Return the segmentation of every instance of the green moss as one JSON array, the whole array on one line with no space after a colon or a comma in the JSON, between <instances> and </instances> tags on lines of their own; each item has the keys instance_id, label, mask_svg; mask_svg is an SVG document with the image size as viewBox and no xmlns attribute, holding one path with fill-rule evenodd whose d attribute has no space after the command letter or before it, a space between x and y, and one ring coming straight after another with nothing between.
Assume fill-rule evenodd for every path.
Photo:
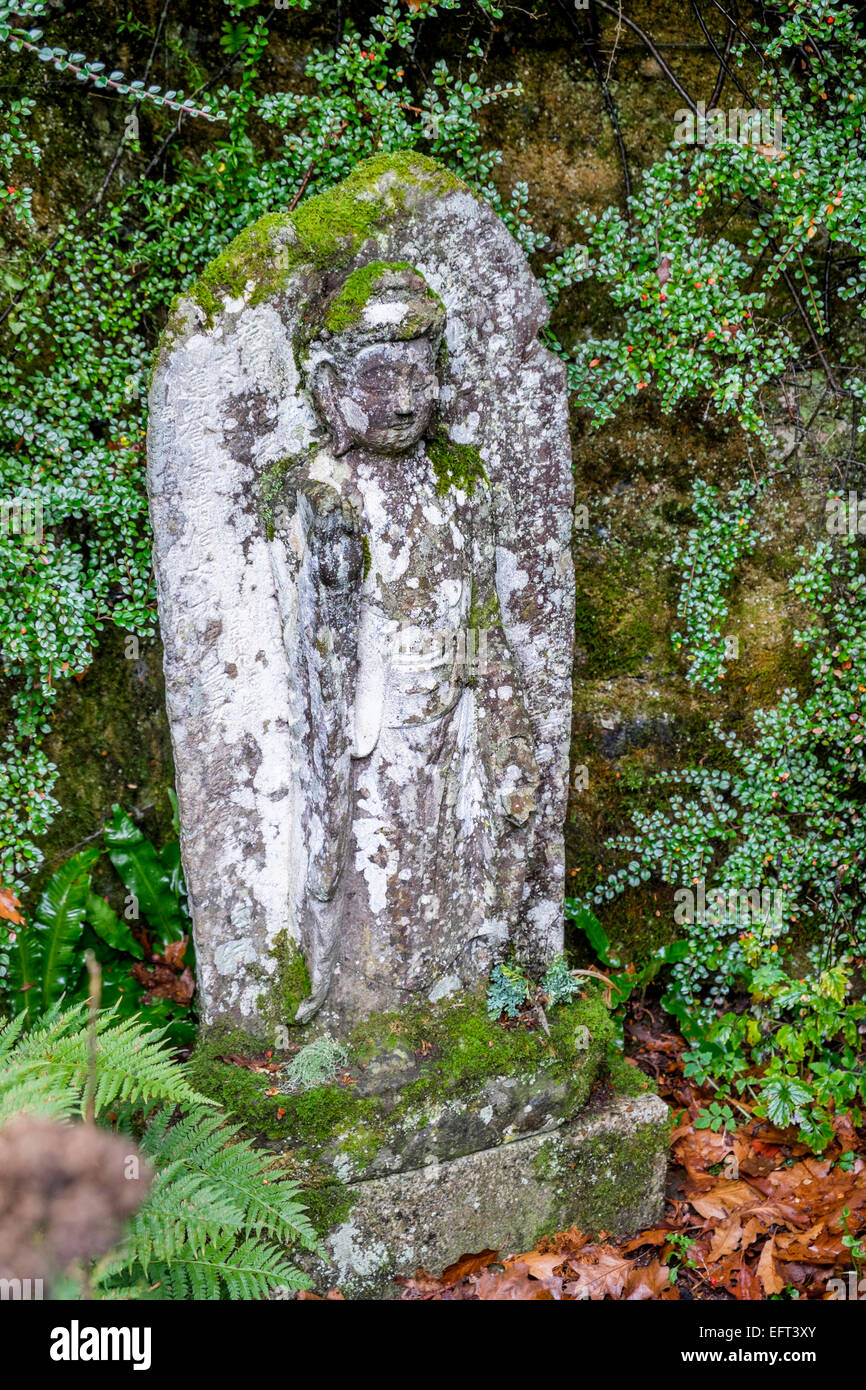
<instances>
[{"instance_id":1,"label":"green moss","mask_svg":"<svg viewBox=\"0 0 866 1390\"><path fill-rule=\"evenodd\" d=\"M482 462L479 450L473 445L455 443L448 435L444 428L440 427L427 445L427 454L430 459L436 479L436 491L444 496L452 486L472 495L478 482L487 480L487 475Z\"/></svg>"},{"instance_id":2,"label":"green moss","mask_svg":"<svg viewBox=\"0 0 866 1390\"><path fill-rule=\"evenodd\" d=\"M270 983L268 992L259 997L257 1004L267 1020L273 1024L292 1025L301 1002L311 994L311 985L306 962L296 943L284 931L277 938L271 954L277 961L277 971Z\"/></svg>"},{"instance_id":3,"label":"green moss","mask_svg":"<svg viewBox=\"0 0 866 1390\"><path fill-rule=\"evenodd\" d=\"M256 1137L282 1141L299 1159L344 1158L351 1172L362 1171L385 1144L399 1148L437 1109L450 1104L471 1103L491 1078L505 1076L531 1078L542 1074L567 1083L566 1113L572 1113L584 1103L604 1063L614 1032L600 991L593 989L585 997L550 1010L551 1037L524 1027L507 1028L487 1017L483 995L373 1016L356 1027L348 1042L352 1080L358 1084L366 1074L385 1076L381 1092L360 1095L353 1084L341 1081L299 1092L277 1091L276 1095L266 1094L276 1086L272 1075L219 1059L226 1056L263 1057L262 1040L218 1027L202 1034L191 1061L195 1087L221 1104ZM272 1048L271 1057L279 1062L289 1055Z\"/></svg>"},{"instance_id":4,"label":"green moss","mask_svg":"<svg viewBox=\"0 0 866 1390\"><path fill-rule=\"evenodd\" d=\"M362 578L366 579L370 571L372 564L372 558L371 549L368 537L364 534L361 539L363 562Z\"/></svg>"},{"instance_id":5,"label":"green moss","mask_svg":"<svg viewBox=\"0 0 866 1390\"><path fill-rule=\"evenodd\" d=\"M252 284L251 305L262 301L284 289L291 275L305 265L317 269L346 265L363 243L405 205L407 192L446 194L466 186L438 162L410 151L401 151L362 161L342 183L303 202L293 213L277 212L262 217L233 240L184 294L201 306L208 324L212 324L225 296L238 297Z\"/></svg>"},{"instance_id":6,"label":"green moss","mask_svg":"<svg viewBox=\"0 0 866 1390\"><path fill-rule=\"evenodd\" d=\"M473 584L468 617L469 630L486 631L502 625L501 610L497 593L494 589L485 604L479 601Z\"/></svg>"},{"instance_id":7,"label":"green moss","mask_svg":"<svg viewBox=\"0 0 866 1390\"><path fill-rule=\"evenodd\" d=\"M331 1176L328 1180L311 1183L306 1176L302 1174L303 1190L303 1200L307 1210L307 1214L317 1234L322 1235L345 1222L351 1213L352 1208L357 1198L348 1184L342 1183Z\"/></svg>"},{"instance_id":8,"label":"green moss","mask_svg":"<svg viewBox=\"0 0 866 1390\"><path fill-rule=\"evenodd\" d=\"M393 262L373 261L351 272L336 295L330 302L324 320L324 327L336 335L359 321L364 307L377 288L384 274L391 272L411 272L418 274L408 262Z\"/></svg>"},{"instance_id":9,"label":"green moss","mask_svg":"<svg viewBox=\"0 0 866 1390\"><path fill-rule=\"evenodd\" d=\"M287 1125L277 1114L282 1099L266 1096L269 1084L264 1074L255 1072L243 1066L221 1061L220 1057L233 1055L251 1058L263 1056L261 1039L253 1039L240 1030L218 1027L202 1031L188 1065L192 1088L223 1105L231 1116L257 1137L273 1140L287 1137Z\"/></svg>"},{"instance_id":10,"label":"green moss","mask_svg":"<svg viewBox=\"0 0 866 1390\"><path fill-rule=\"evenodd\" d=\"M273 461L266 466L258 481L258 509L265 526L268 541L273 541L278 510L286 501L286 483L292 471L307 466L315 454L318 447L314 441L307 450Z\"/></svg>"},{"instance_id":11,"label":"green moss","mask_svg":"<svg viewBox=\"0 0 866 1390\"><path fill-rule=\"evenodd\" d=\"M609 1047L606 1056L606 1066L612 1089L619 1095L636 1096L656 1089L651 1080L641 1069L627 1061L623 1055Z\"/></svg>"},{"instance_id":12,"label":"green moss","mask_svg":"<svg viewBox=\"0 0 866 1390\"><path fill-rule=\"evenodd\" d=\"M659 1158L669 1147L673 1118L669 1117L652 1124L641 1124L630 1133L608 1132L588 1136L577 1145L571 1146L558 1135L553 1135L537 1152L532 1164L539 1177L554 1184L559 1194L558 1206L564 1211L569 1211L580 1229L593 1234L603 1231L614 1234L630 1233L645 1220L646 1193L654 1186L652 1180ZM559 1215L536 1232L536 1240L553 1234L560 1220Z\"/></svg>"},{"instance_id":13,"label":"green moss","mask_svg":"<svg viewBox=\"0 0 866 1390\"><path fill-rule=\"evenodd\" d=\"M422 1076L402 1090L402 1102L412 1105L470 1096L494 1076L531 1075L547 1069L553 1077L569 1078L583 1098L588 1092L604 1050L614 1033L601 993L588 990L587 997L552 1009L549 1016L550 1040L540 1030L506 1026L488 1018L484 996L477 995L391 1014L378 1015L357 1026L350 1039L350 1054L367 1063L395 1049L427 1058Z\"/></svg>"}]
</instances>

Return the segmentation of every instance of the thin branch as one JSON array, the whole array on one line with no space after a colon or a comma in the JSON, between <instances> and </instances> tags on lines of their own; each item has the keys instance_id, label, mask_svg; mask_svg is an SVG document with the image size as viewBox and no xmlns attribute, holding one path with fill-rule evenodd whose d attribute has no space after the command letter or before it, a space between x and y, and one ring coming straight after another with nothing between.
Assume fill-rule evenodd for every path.
<instances>
[{"instance_id":1,"label":"thin branch","mask_svg":"<svg viewBox=\"0 0 866 1390\"><path fill-rule=\"evenodd\" d=\"M696 104L679 82L648 35L632 20L627 16L615 9L604 0L594 0L594 4L629 26L642 41L671 84L694 114L698 115L698 109Z\"/></svg>"}]
</instances>

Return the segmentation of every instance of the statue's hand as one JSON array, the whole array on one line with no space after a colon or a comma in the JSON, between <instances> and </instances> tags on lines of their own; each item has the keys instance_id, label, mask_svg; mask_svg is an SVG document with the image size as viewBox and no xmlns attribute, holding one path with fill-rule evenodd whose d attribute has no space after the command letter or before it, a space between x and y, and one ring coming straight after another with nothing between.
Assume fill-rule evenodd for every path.
<instances>
[{"instance_id":1,"label":"statue's hand","mask_svg":"<svg viewBox=\"0 0 866 1390\"><path fill-rule=\"evenodd\" d=\"M330 589L346 589L356 586L362 578L364 561L361 523L358 511L350 499L329 484L314 480L306 480L298 485L298 492L302 494L309 505L311 516L311 542L316 552L319 576L323 584Z\"/></svg>"},{"instance_id":2,"label":"statue's hand","mask_svg":"<svg viewBox=\"0 0 866 1390\"><path fill-rule=\"evenodd\" d=\"M517 826L524 826L537 806L536 795L540 780L540 773L529 743L524 738L515 738L507 746L502 755L502 779L499 789L499 797L501 808L507 819Z\"/></svg>"}]
</instances>

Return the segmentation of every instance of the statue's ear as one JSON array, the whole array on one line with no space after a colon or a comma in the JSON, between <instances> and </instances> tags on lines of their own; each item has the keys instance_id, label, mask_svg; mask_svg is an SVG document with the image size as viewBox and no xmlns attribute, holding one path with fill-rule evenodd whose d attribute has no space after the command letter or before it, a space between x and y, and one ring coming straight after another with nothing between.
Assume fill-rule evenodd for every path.
<instances>
[{"instance_id":1,"label":"statue's ear","mask_svg":"<svg viewBox=\"0 0 866 1390\"><path fill-rule=\"evenodd\" d=\"M310 389L316 406L320 414L327 424L331 433L333 453L337 456L344 455L352 445L352 437L340 408L337 377L333 364L326 358L320 360L314 365L310 381Z\"/></svg>"}]
</instances>

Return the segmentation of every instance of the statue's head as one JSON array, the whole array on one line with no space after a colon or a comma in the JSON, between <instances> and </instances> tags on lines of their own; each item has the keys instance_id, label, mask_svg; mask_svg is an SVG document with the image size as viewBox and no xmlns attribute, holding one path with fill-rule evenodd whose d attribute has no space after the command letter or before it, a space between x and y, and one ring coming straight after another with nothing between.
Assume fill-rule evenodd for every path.
<instances>
[{"instance_id":1,"label":"statue's head","mask_svg":"<svg viewBox=\"0 0 866 1390\"><path fill-rule=\"evenodd\" d=\"M404 263L374 262L353 272L324 305L313 327L307 370L310 389L317 409L330 431L335 454L340 455L356 445L381 454L403 454L423 437L431 422L439 392L436 364L444 330L445 312L441 302L418 272Z\"/></svg>"}]
</instances>

